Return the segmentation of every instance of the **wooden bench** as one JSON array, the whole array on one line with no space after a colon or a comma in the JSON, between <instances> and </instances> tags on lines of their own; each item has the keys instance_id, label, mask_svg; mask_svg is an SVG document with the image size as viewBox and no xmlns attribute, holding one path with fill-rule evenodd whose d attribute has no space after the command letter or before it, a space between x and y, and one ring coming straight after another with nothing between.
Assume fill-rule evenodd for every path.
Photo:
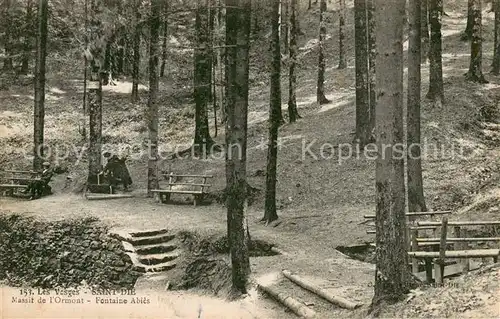
<instances>
[{"instance_id":1,"label":"wooden bench","mask_svg":"<svg viewBox=\"0 0 500 319\"><path fill-rule=\"evenodd\" d=\"M452 213L452 211L429 211L425 212L410 212L405 214L406 217L412 217L429 216L434 217L432 216L439 215L447 215ZM376 215L364 215L364 218L367 219L375 219L376 217Z\"/></svg>"},{"instance_id":2,"label":"wooden bench","mask_svg":"<svg viewBox=\"0 0 500 319\"><path fill-rule=\"evenodd\" d=\"M12 196L16 190L23 190L27 188L30 182L37 181L41 181L40 177L41 173L34 171L12 170L5 170L0 172L1 176L0 189L2 190L2 194L9 196Z\"/></svg>"},{"instance_id":3,"label":"wooden bench","mask_svg":"<svg viewBox=\"0 0 500 319\"><path fill-rule=\"evenodd\" d=\"M158 202L167 203L170 199L170 195L174 193L179 194L188 194L194 196L194 206L195 206L202 201L205 195L209 193L208 191L211 184L207 184L207 180L214 177L210 175L197 175L175 174L171 173L169 174L159 174L166 178L168 182L166 189L160 189L151 190L155 195ZM201 180L201 182L186 182L181 180L188 178L197 180ZM189 189L179 189L173 188L177 186L188 186Z\"/></svg>"},{"instance_id":4,"label":"wooden bench","mask_svg":"<svg viewBox=\"0 0 500 319\"><path fill-rule=\"evenodd\" d=\"M437 225L421 225L412 220L415 218L429 216L427 217L433 218L437 216L446 215L452 214L452 211L447 210L445 211L438 211L416 212L411 212L405 213L407 220L408 234L413 230L433 230L435 234L437 228L440 226L440 222L437 223ZM377 215L364 215L364 218L369 220L371 219L375 219ZM366 233L369 234L376 234L376 230L367 230ZM410 235L407 238L408 247L410 247Z\"/></svg>"},{"instance_id":5,"label":"wooden bench","mask_svg":"<svg viewBox=\"0 0 500 319\"><path fill-rule=\"evenodd\" d=\"M462 264L462 272L467 272L470 266L469 261L470 258L493 258L493 262L497 262L500 253L500 249L468 249L467 243L471 242L488 241L500 241L500 238L495 237L487 238L473 238L461 237L461 231L460 226L491 225L496 225L500 222L469 221L463 222L456 221L450 223L445 216L440 224L441 228L441 234L440 238L418 238L417 230L412 230L411 235L411 250L407 253L412 260L412 269L413 273L418 273L418 259L423 259L425 262L426 282L432 282L432 263L434 263L434 268L435 280L437 284L442 284L445 272L445 259L460 259ZM419 251L419 246L435 245L439 243L439 251ZM448 228L450 224L455 226L454 228L455 238L447 238ZM436 222L418 222L417 224L426 227L436 226ZM453 244L453 250L447 250L450 243Z\"/></svg>"}]
</instances>

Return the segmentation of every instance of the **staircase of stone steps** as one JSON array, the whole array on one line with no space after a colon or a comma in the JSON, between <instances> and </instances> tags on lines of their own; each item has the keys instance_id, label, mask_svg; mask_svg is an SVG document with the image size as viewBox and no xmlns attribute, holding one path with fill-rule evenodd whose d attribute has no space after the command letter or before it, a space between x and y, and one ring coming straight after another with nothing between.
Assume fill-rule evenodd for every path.
<instances>
[{"instance_id":1,"label":"staircase of stone steps","mask_svg":"<svg viewBox=\"0 0 500 319\"><path fill-rule=\"evenodd\" d=\"M151 273L164 272L172 269L176 267L176 259L181 255L176 241L175 234L170 234L167 229L160 229L154 230L132 232L118 231L114 231L113 235L121 240L125 251L130 257L134 266L134 270L145 273Z\"/></svg>"}]
</instances>

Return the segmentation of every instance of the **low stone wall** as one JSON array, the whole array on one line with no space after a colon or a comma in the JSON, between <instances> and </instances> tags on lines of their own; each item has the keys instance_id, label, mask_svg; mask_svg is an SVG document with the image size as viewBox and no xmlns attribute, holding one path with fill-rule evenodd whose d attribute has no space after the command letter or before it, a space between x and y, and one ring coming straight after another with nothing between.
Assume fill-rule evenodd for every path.
<instances>
[{"instance_id":1,"label":"low stone wall","mask_svg":"<svg viewBox=\"0 0 500 319\"><path fill-rule=\"evenodd\" d=\"M109 237L107 227L101 225L96 218L77 219L55 222L44 222L14 214L0 212L0 280L11 286L19 286L23 285L48 288L76 286L85 283L91 286L106 288L132 288L140 274L132 270L132 263L129 256L125 254L119 240Z\"/></svg>"}]
</instances>

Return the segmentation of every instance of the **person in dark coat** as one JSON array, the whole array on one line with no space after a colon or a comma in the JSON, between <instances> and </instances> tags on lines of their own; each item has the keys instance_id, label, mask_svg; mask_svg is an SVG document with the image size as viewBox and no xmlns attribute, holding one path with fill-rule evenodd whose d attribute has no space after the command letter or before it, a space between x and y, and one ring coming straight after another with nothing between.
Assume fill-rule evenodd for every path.
<instances>
[{"instance_id":1,"label":"person in dark coat","mask_svg":"<svg viewBox=\"0 0 500 319\"><path fill-rule=\"evenodd\" d=\"M128 190L128 186L132 184L132 180L129 173L128 169L125 163L126 158L119 158L115 155L111 155L108 151L103 156L109 159L103 171L105 176L108 180L109 184L114 187L121 182L126 192Z\"/></svg>"},{"instance_id":2,"label":"person in dark coat","mask_svg":"<svg viewBox=\"0 0 500 319\"><path fill-rule=\"evenodd\" d=\"M27 190L31 195L30 198L31 200L39 198L43 196L52 194L51 186L49 184L54 173L51 167L49 162L45 162L41 165L43 166L43 170L41 174L40 179L32 182L28 185Z\"/></svg>"}]
</instances>

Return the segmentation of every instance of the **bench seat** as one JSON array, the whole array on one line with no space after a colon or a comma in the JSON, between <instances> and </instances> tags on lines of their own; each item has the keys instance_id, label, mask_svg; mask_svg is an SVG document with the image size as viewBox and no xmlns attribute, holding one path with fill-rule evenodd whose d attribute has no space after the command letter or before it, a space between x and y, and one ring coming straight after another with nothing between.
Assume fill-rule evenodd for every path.
<instances>
[{"instance_id":1,"label":"bench seat","mask_svg":"<svg viewBox=\"0 0 500 319\"><path fill-rule=\"evenodd\" d=\"M498 257L500 254L500 249L479 249L475 250L465 250L449 251L445 251L445 258L475 258L494 257ZM414 251L411 252L407 252L409 257L418 258L440 258L440 252Z\"/></svg>"},{"instance_id":2,"label":"bench seat","mask_svg":"<svg viewBox=\"0 0 500 319\"><path fill-rule=\"evenodd\" d=\"M0 188L27 188L28 186L29 185L15 184L0 184Z\"/></svg>"},{"instance_id":3,"label":"bench seat","mask_svg":"<svg viewBox=\"0 0 500 319\"><path fill-rule=\"evenodd\" d=\"M157 189L155 190L151 190L151 192L156 193L171 193L190 194L207 194L207 192L198 191L182 190L177 190L171 189L173 190L163 189Z\"/></svg>"}]
</instances>

